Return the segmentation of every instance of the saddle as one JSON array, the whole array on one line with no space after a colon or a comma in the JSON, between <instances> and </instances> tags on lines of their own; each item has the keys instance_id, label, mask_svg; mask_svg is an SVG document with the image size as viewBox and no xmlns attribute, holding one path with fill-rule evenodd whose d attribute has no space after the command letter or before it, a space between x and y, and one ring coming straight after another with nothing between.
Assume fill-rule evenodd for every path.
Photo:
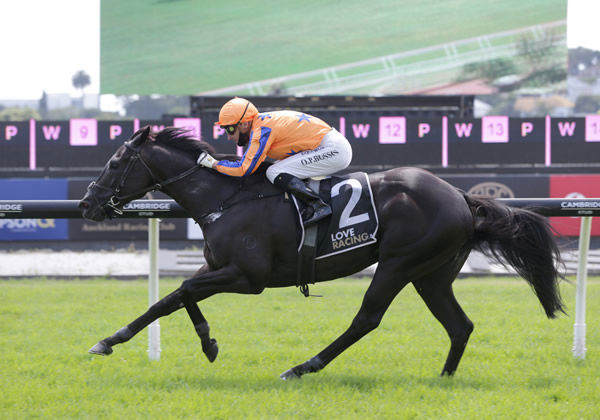
<instances>
[{"instance_id":1,"label":"saddle","mask_svg":"<svg viewBox=\"0 0 600 420\"><path fill-rule=\"evenodd\" d=\"M332 207L332 215L313 225L305 227L302 222L302 213L306 206L303 202L292 196L292 200L297 211L297 227L300 239L298 249L299 257L296 283L305 297L309 296L308 284L315 283L315 261L375 243L378 226L378 219L367 174L362 171L341 176L328 177L321 180L312 179L306 180L308 187L319 194L322 199Z\"/></svg>"}]
</instances>

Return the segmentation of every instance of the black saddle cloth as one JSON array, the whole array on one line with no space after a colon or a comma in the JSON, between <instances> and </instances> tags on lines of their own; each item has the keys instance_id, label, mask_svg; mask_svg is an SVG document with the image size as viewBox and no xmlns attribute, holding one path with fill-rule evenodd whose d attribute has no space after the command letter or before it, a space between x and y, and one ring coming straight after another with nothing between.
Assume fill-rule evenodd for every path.
<instances>
[{"instance_id":1,"label":"black saddle cloth","mask_svg":"<svg viewBox=\"0 0 600 420\"><path fill-rule=\"evenodd\" d=\"M362 171L341 176L334 176L318 181L307 181L310 187L319 192L320 197L332 207L333 214L315 224L318 230L317 239L316 259L323 258L353 249L375 243L378 226L378 220L369 183L367 174ZM298 211L299 251L306 233L306 229L303 225L301 214L306 205L299 200L294 199Z\"/></svg>"}]
</instances>

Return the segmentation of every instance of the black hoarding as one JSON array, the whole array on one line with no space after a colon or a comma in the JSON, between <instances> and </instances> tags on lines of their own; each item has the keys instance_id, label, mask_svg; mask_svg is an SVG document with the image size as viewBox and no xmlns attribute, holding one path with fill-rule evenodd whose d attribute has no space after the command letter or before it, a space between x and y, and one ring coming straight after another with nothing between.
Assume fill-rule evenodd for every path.
<instances>
[{"instance_id":1,"label":"black hoarding","mask_svg":"<svg viewBox=\"0 0 600 420\"><path fill-rule=\"evenodd\" d=\"M600 161L600 115L596 115L583 118L552 118L550 124L551 151L549 149L549 160L554 164L593 163L598 164Z\"/></svg>"},{"instance_id":2,"label":"black hoarding","mask_svg":"<svg viewBox=\"0 0 600 420\"><path fill-rule=\"evenodd\" d=\"M6 169L9 168L18 168L25 169L30 168L30 158L34 160L34 156L30 156L30 139L29 122L22 121L20 122L0 122L0 168ZM31 164L35 163L31 160Z\"/></svg>"},{"instance_id":3,"label":"black hoarding","mask_svg":"<svg viewBox=\"0 0 600 420\"><path fill-rule=\"evenodd\" d=\"M448 165L496 165L543 164L545 160L545 124L543 118L519 119L510 119L505 116L492 116L479 119L456 119L448 120L447 130L448 154Z\"/></svg>"},{"instance_id":4,"label":"black hoarding","mask_svg":"<svg viewBox=\"0 0 600 420\"><path fill-rule=\"evenodd\" d=\"M442 118L421 118L419 119L407 119L406 126L406 144L401 148L397 148L392 144L382 145L382 151L387 156L386 163L395 166L400 164L405 165L426 165L439 166L442 158L442 145L440 141L443 133Z\"/></svg>"},{"instance_id":5,"label":"black hoarding","mask_svg":"<svg viewBox=\"0 0 600 420\"><path fill-rule=\"evenodd\" d=\"M49 168L55 167L64 168L77 168L102 167L123 141L131 132L131 123L123 122L117 123L99 122L94 119L73 119L69 121L47 121L39 122L36 126L36 146L37 166ZM117 134L111 126L119 127L121 131Z\"/></svg>"},{"instance_id":6,"label":"black hoarding","mask_svg":"<svg viewBox=\"0 0 600 420\"><path fill-rule=\"evenodd\" d=\"M350 110L343 112L316 112L316 116L320 117L347 137L352 146L353 152L352 166L371 166L375 165L392 166L407 166L411 165L428 166L437 166L441 165L442 150L441 135L442 131L441 118L408 118L393 111L382 111L376 112L370 111Z\"/></svg>"},{"instance_id":7,"label":"black hoarding","mask_svg":"<svg viewBox=\"0 0 600 420\"><path fill-rule=\"evenodd\" d=\"M544 198L549 197L550 183L548 175L516 175L496 176L492 175L488 176L462 176L458 175L454 176L449 175L441 177L454 186L472 194L488 196L496 198Z\"/></svg>"},{"instance_id":8,"label":"black hoarding","mask_svg":"<svg viewBox=\"0 0 600 420\"><path fill-rule=\"evenodd\" d=\"M347 137L353 147L353 158L349 170L377 170L400 166L420 166L433 170L451 168L475 168L508 170L512 167L560 169L567 167L576 171L600 168L600 115L590 115L580 118L510 118L506 116L486 116L475 119L405 116L394 110L343 109L337 110L318 109L312 114L327 122ZM202 111L195 117L183 117L160 121L152 120L109 121L90 119L74 119L67 121L34 121L6 122L0 124L0 176L9 177L18 174L62 177L87 176L102 168L111 155L138 129L148 125L156 132L166 127L175 126L190 130L190 134L207 142L220 154L240 154L244 152L229 140L220 127L215 125L218 115L217 111Z\"/></svg>"},{"instance_id":9,"label":"black hoarding","mask_svg":"<svg viewBox=\"0 0 600 420\"><path fill-rule=\"evenodd\" d=\"M348 110L341 112L329 112L325 111L315 112L315 116L321 118L344 135L350 142L353 152L353 156L351 165L363 167L368 166L407 166L411 165L430 166L440 165L442 147L440 138L435 135L441 135L441 119L430 118L414 119L408 118L393 111L380 111Z\"/></svg>"}]
</instances>

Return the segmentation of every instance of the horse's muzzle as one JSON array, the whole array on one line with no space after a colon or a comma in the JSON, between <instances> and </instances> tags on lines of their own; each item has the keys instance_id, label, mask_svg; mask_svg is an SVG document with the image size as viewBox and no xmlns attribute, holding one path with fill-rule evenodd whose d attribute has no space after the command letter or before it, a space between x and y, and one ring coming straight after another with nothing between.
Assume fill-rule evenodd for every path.
<instances>
[{"instance_id":1,"label":"horse's muzzle","mask_svg":"<svg viewBox=\"0 0 600 420\"><path fill-rule=\"evenodd\" d=\"M103 221L106 217L106 213L101 206L96 206L92 205L86 194L86 196L79 202L78 207L81 210L83 218L89 220L98 222Z\"/></svg>"}]
</instances>

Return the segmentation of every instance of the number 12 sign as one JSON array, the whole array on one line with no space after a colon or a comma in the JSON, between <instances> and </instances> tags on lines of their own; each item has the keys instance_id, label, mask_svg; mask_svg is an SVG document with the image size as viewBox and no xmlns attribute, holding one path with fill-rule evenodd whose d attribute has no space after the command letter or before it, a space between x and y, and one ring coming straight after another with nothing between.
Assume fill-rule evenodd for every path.
<instances>
[{"instance_id":1,"label":"number 12 sign","mask_svg":"<svg viewBox=\"0 0 600 420\"><path fill-rule=\"evenodd\" d=\"M379 117L379 144L402 144L406 143L406 117L386 116L384 117Z\"/></svg>"}]
</instances>

